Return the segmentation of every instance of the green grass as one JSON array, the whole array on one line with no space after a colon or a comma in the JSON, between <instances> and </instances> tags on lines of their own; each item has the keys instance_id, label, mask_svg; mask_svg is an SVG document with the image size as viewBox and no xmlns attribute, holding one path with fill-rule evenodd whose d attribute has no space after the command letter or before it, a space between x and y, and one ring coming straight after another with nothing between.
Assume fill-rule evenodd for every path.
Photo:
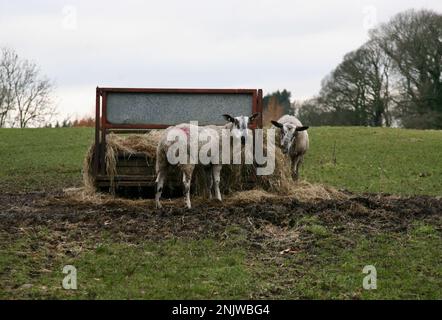
<instances>
[{"instance_id":1,"label":"green grass","mask_svg":"<svg viewBox=\"0 0 442 320\"><path fill-rule=\"evenodd\" d=\"M87 128L66 128L52 129L42 128L40 129L0 129L0 190L13 192L26 191L49 191L60 188L80 185L82 180L81 173L83 160L88 147L93 139L93 129Z\"/></svg>"},{"instance_id":2,"label":"green grass","mask_svg":"<svg viewBox=\"0 0 442 320\"><path fill-rule=\"evenodd\" d=\"M327 184L357 192L379 192L408 195L415 194L442 195L442 131L428 130L411 130L384 128L347 127L320 127L309 129L311 148L306 158L303 175L308 181L313 181Z\"/></svg>"},{"instance_id":3,"label":"green grass","mask_svg":"<svg viewBox=\"0 0 442 320\"><path fill-rule=\"evenodd\" d=\"M287 299L440 299L442 295L442 267L440 263L441 234L432 225L418 223L406 233L384 233L367 237L361 234L340 234L316 222L306 222L305 229L314 235L316 241L309 252L302 251L270 262L264 262L265 255L250 256L244 247L236 245L222 245L213 240L170 240L157 242L145 241L137 244L119 243L106 238L101 243L91 244L89 249L81 248L72 243L71 254L57 254L46 245L51 236L48 230L41 228L31 236L12 241L1 247L0 262L0 298L61 299L245 299L257 297L265 297ZM64 290L61 285L64 275L62 271L63 265L74 265L77 269L77 290ZM365 290L362 285L365 275L362 271L365 265L374 265L377 270L377 290ZM356 244L347 248L343 247L342 238L351 238Z\"/></svg>"},{"instance_id":4,"label":"green grass","mask_svg":"<svg viewBox=\"0 0 442 320\"><path fill-rule=\"evenodd\" d=\"M438 195L442 194L442 131L426 130L411 130L384 128L342 127L319 127L309 129L311 146L301 173L302 177L311 182L318 182L358 192L381 192L399 194L419 194ZM52 190L56 188L80 185L82 164L87 148L93 140L93 129L83 128L61 128L59 129L0 129L0 162L2 166L0 173L0 190L19 191Z\"/></svg>"},{"instance_id":5,"label":"green grass","mask_svg":"<svg viewBox=\"0 0 442 320\"><path fill-rule=\"evenodd\" d=\"M384 233L373 236L351 235L357 243L354 247L345 249L335 246L340 241L336 234L329 233L325 239L322 232L314 249L315 255L314 264L299 268L303 263L304 256L298 257L292 260L293 268L302 270L304 275L298 278L293 287L287 290L282 296L286 298L291 296L299 298L312 299L440 299L442 295L442 265L440 264L442 243L441 234L436 232L432 225L419 225L407 233ZM365 290L362 285L365 275L362 268L367 265L375 266L377 273L377 290Z\"/></svg>"},{"instance_id":6,"label":"green grass","mask_svg":"<svg viewBox=\"0 0 442 320\"><path fill-rule=\"evenodd\" d=\"M0 255L0 274L3 290L0 290L0 298L9 298L13 295L22 298L105 299L121 298L130 299L168 299L247 298L248 293L253 291L252 273L246 268L245 251L238 249L220 247L213 240L145 242L139 245L133 245L108 241L95 245L95 248L71 257L64 255L53 257L48 249L43 247L29 254L17 256L17 252L27 252L33 241L27 237L15 242ZM74 265L77 270L77 290L63 290L62 279L66 276L62 272L64 265ZM38 237L46 237L41 230Z\"/></svg>"},{"instance_id":7,"label":"green grass","mask_svg":"<svg viewBox=\"0 0 442 320\"><path fill-rule=\"evenodd\" d=\"M73 247L68 251L54 249L53 230L30 226L24 236L16 237L0 233L0 298L56 298L79 299L131 298L138 299L186 298L193 299L269 297L290 299L301 298L413 299L442 299L442 281L441 258L442 238L440 226L417 221L410 229L400 232L384 231L369 235L348 230L340 232L313 215L300 218L295 225L314 242L312 248L283 256L276 252L277 259L269 259L267 252L251 251L249 247L237 244L247 243L247 234L241 226L226 226L231 242L220 243L213 239L198 240L184 239L131 243L119 242L103 234L103 241L97 244L85 234L79 242L63 243L63 247ZM442 195L442 132L376 128L344 128L322 127L309 129L311 147L301 174L307 181L323 183L357 192L382 192L407 195L416 194ZM62 129L0 129L0 192L52 191L71 186L81 186L81 172L84 155L93 137L93 129ZM68 291L61 288L62 268L66 264L76 265L78 272L78 291ZM368 291L362 288L363 275L362 270L365 265L375 265L378 273L378 290Z\"/></svg>"}]
</instances>

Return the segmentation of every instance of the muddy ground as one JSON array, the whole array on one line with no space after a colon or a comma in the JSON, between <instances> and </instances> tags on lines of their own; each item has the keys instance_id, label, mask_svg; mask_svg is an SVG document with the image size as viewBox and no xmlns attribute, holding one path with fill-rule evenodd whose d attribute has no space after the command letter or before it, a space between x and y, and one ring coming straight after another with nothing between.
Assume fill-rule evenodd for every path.
<instances>
[{"instance_id":1,"label":"muddy ground","mask_svg":"<svg viewBox=\"0 0 442 320\"><path fill-rule=\"evenodd\" d=\"M154 209L152 200L127 200L106 196L99 198L90 198L60 192L56 193L42 193L0 194L0 233L11 240L42 226L53 231L52 245L57 246L62 243L102 237L103 233L118 240L136 243L145 240L160 240L172 238L188 238L197 239L209 237L227 241L235 227L241 235L241 239L254 248L268 250L277 253L308 249L314 237L302 228L300 221L313 217L323 225L337 233L350 233L354 231L365 234L391 231L396 232L406 231L414 221L419 220L430 223L438 230L442 230L442 199L428 196L399 197L395 196L371 194L357 195L349 193L342 199L315 200L303 201L288 197L264 197L258 201L254 199L231 200L227 198L223 204L198 198L193 199L193 209L184 209L182 199L164 201L165 208L160 210ZM351 245L352 239L347 237L342 245Z\"/></svg>"}]
</instances>

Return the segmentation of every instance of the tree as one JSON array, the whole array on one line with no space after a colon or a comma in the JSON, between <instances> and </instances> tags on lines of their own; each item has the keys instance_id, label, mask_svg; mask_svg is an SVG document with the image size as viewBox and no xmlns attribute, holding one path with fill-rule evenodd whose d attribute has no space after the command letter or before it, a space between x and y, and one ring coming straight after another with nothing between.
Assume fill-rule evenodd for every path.
<instances>
[{"instance_id":1,"label":"tree","mask_svg":"<svg viewBox=\"0 0 442 320\"><path fill-rule=\"evenodd\" d=\"M394 70L398 78L396 102L399 112L398 116L406 127L419 127L442 128L442 79L441 75L442 67L442 15L429 10L409 10L395 16L392 20L371 32L371 38L393 62Z\"/></svg>"},{"instance_id":2,"label":"tree","mask_svg":"<svg viewBox=\"0 0 442 320\"><path fill-rule=\"evenodd\" d=\"M277 100L273 103L276 103L283 108L283 114L293 114L293 110L291 107L291 102L290 100L291 96L291 92L285 89L281 91L279 91L279 90L270 94L267 94L263 99L263 110L267 109L270 104L272 98L276 99Z\"/></svg>"},{"instance_id":3,"label":"tree","mask_svg":"<svg viewBox=\"0 0 442 320\"><path fill-rule=\"evenodd\" d=\"M14 82L15 84L19 66L19 60L17 54L11 50L6 49L2 49L0 59L0 128L5 126L7 121L11 114L15 110L14 89Z\"/></svg>"},{"instance_id":4,"label":"tree","mask_svg":"<svg viewBox=\"0 0 442 320\"><path fill-rule=\"evenodd\" d=\"M381 25L370 32L370 40L355 51L348 53L340 64L322 81L320 93L315 105L316 115L320 110L321 116L330 115L327 119L335 124L343 124L381 126L390 126L394 123L398 123L405 127L422 128L442 128L442 15L428 10L410 10L397 15L387 23Z\"/></svg>"},{"instance_id":5,"label":"tree","mask_svg":"<svg viewBox=\"0 0 442 320\"><path fill-rule=\"evenodd\" d=\"M275 96L270 97L270 98L266 108L263 111L263 123L266 124L270 124L271 119L272 120L278 120L283 114L284 116L284 108L280 105L276 96Z\"/></svg>"},{"instance_id":6,"label":"tree","mask_svg":"<svg viewBox=\"0 0 442 320\"><path fill-rule=\"evenodd\" d=\"M344 126L353 125L357 124L357 120L356 115L354 111L349 109L337 109L331 108L324 103L320 97L315 97L305 101L301 104L297 116L301 120L303 124L312 126L335 125Z\"/></svg>"},{"instance_id":7,"label":"tree","mask_svg":"<svg viewBox=\"0 0 442 320\"><path fill-rule=\"evenodd\" d=\"M36 64L25 59L21 59L13 49L1 48L0 65L0 127L4 127L8 121L14 126L18 126L22 128L32 125L39 125L55 114L55 108L51 98L53 86L49 79L41 75L39 69Z\"/></svg>"},{"instance_id":8,"label":"tree","mask_svg":"<svg viewBox=\"0 0 442 320\"><path fill-rule=\"evenodd\" d=\"M323 125L332 124L327 122L324 116L325 112L321 107L318 102L317 98L312 98L301 103L301 105L298 111L297 117L300 119L303 124L311 126L319 126Z\"/></svg>"},{"instance_id":9,"label":"tree","mask_svg":"<svg viewBox=\"0 0 442 320\"><path fill-rule=\"evenodd\" d=\"M374 42L370 41L357 50L349 53L345 56L343 61L335 68L330 75L323 80L318 102L324 104L326 110L333 113L341 113L343 124L379 126L391 124L391 116L389 110L390 103L389 80L390 61L388 57L384 55L378 46Z\"/></svg>"},{"instance_id":10,"label":"tree","mask_svg":"<svg viewBox=\"0 0 442 320\"><path fill-rule=\"evenodd\" d=\"M374 41L368 41L361 49L363 52L364 58L367 95L367 104L371 125L376 126L391 126L392 121L392 117L390 108L391 104L390 81L391 60Z\"/></svg>"},{"instance_id":11,"label":"tree","mask_svg":"<svg viewBox=\"0 0 442 320\"><path fill-rule=\"evenodd\" d=\"M72 123L72 127L94 127L95 125L95 119L92 117L87 116L79 119L75 119Z\"/></svg>"}]
</instances>

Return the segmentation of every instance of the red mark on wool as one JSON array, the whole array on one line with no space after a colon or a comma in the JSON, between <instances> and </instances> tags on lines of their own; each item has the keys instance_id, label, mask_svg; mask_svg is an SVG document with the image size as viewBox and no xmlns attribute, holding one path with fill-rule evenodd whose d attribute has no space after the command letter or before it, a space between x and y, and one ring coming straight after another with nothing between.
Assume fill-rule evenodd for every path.
<instances>
[{"instance_id":1,"label":"red mark on wool","mask_svg":"<svg viewBox=\"0 0 442 320\"><path fill-rule=\"evenodd\" d=\"M186 135L187 136L189 137L190 135L190 128L186 127L182 127L178 128L181 129Z\"/></svg>"}]
</instances>

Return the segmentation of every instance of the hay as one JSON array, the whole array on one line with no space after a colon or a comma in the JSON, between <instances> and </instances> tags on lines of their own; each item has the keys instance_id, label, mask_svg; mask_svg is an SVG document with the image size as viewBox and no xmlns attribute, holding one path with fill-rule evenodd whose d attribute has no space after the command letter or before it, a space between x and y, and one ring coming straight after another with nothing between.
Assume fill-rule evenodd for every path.
<instances>
[{"instance_id":1,"label":"hay","mask_svg":"<svg viewBox=\"0 0 442 320\"><path fill-rule=\"evenodd\" d=\"M86 156L83 162L83 181L85 188L85 192L91 194L95 193L96 189L95 180L93 176L93 171L94 153L95 143L93 143L89 148L86 154Z\"/></svg>"},{"instance_id":2,"label":"hay","mask_svg":"<svg viewBox=\"0 0 442 320\"><path fill-rule=\"evenodd\" d=\"M275 168L273 174L260 176L256 175L256 168L254 164L238 165L224 165L221 174L221 182L220 189L223 194L233 194L234 199L240 202L245 199L255 199L272 197L276 195L283 196L291 196L303 200L345 198L344 194L333 188L317 184L313 184L303 181L293 181L291 173L290 160L283 154L279 148L275 148ZM163 131L153 130L146 134L137 134L121 136L110 133L107 137L106 154L105 153L106 172L111 182L111 191L115 188L114 178L117 173L118 154L128 157L136 153L145 153L148 165L155 166L156 148ZM91 145L84 160L83 177L86 193L94 193L96 189L92 170L94 154L94 145ZM207 170L202 166L196 165L192 183L192 194L199 196L208 196L207 179ZM169 178L180 174L176 167L168 172L168 177L167 181L169 188L181 188L180 179L171 179ZM266 144L264 141L264 155L267 151ZM244 159L244 150L241 158Z\"/></svg>"},{"instance_id":3,"label":"hay","mask_svg":"<svg viewBox=\"0 0 442 320\"><path fill-rule=\"evenodd\" d=\"M111 133L107 135L106 144L105 160L106 172L110 179L111 186L111 190L115 190L115 184L114 179L117 172L117 167L118 155L121 154L128 158L137 153L142 153L146 155L148 163L154 165L155 161L157 144L161 135L161 131L150 131L149 133L141 135L142 134L134 134L123 136L121 136ZM93 164L95 143L93 143L88 150L83 165L83 181L87 192L93 193L96 189L95 180L93 174Z\"/></svg>"},{"instance_id":4,"label":"hay","mask_svg":"<svg viewBox=\"0 0 442 320\"><path fill-rule=\"evenodd\" d=\"M97 192L92 193L84 187L83 188L69 188L63 189L64 197L59 199L59 201L65 201L71 204L73 203L91 205L123 205L131 207L138 206L145 206L145 200L135 199L127 199L113 196L107 193L103 193Z\"/></svg>"},{"instance_id":5,"label":"hay","mask_svg":"<svg viewBox=\"0 0 442 320\"><path fill-rule=\"evenodd\" d=\"M296 182L292 182L290 190L285 193L272 192L263 190L259 185L254 189L243 191L238 191L229 196L227 200L233 203L245 203L258 202L264 200L275 200L290 197L302 201L325 200L339 199L340 200L348 199L348 195L334 188L318 184L314 184L304 181L300 181Z\"/></svg>"},{"instance_id":6,"label":"hay","mask_svg":"<svg viewBox=\"0 0 442 320\"><path fill-rule=\"evenodd\" d=\"M341 200L348 199L349 196L345 193L338 190L332 187L319 184L314 184L304 181L300 181L294 184L293 184L291 189L288 194L293 196L299 200L303 201L320 200L324 200L339 199Z\"/></svg>"},{"instance_id":7,"label":"hay","mask_svg":"<svg viewBox=\"0 0 442 320\"><path fill-rule=\"evenodd\" d=\"M152 131L143 135L136 134L125 136L120 136L112 133L107 136L106 145L105 162L107 175L110 177L111 190L115 190L114 178L117 173L117 163L118 155L121 154L128 158L135 153L145 153L148 163L154 164L157 143L160 135L155 132L157 131Z\"/></svg>"},{"instance_id":8,"label":"hay","mask_svg":"<svg viewBox=\"0 0 442 320\"><path fill-rule=\"evenodd\" d=\"M243 204L250 203L258 202L260 201L270 199L276 199L281 197L281 196L274 193L272 193L265 191L261 189L250 189L252 190L240 191L236 192L229 196L226 200L233 203L238 204L245 203Z\"/></svg>"}]
</instances>

